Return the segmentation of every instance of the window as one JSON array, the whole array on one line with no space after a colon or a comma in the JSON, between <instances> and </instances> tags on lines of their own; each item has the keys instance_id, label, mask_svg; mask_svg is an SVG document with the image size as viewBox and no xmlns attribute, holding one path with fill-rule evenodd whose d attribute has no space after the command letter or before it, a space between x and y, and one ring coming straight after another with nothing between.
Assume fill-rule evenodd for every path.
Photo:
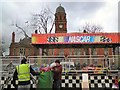
<instances>
[{"instance_id":1,"label":"window","mask_svg":"<svg viewBox=\"0 0 120 90\"><path fill-rule=\"evenodd\" d=\"M23 51L23 55L27 54L26 53L26 49L24 47Z\"/></svg>"},{"instance_id":2,"label":"window","mask_svg":"<svg viewBox=\"0 0 120 90\"><path fill-rule=\"evenodd\" d=\"M74 51L74 55L80 55L80 53L81 49L79 48L75 48Z\"/></svg>"},{"instance_id":3,"label":"window","mask_svg":"<svg viewBox=\"0 0 120 90\"><path fill-rule=\"evenodd\" d=\"M25 55L25 49L24 48L20 48L20 52L19 50L20 55Z\"/></svg>"},{"instance_id":4,"label":"window","mask_svg":"<svg viewBox=\"0 0 120 90\"><path fill-rule=\"evenodd\" d=\"M107 55L109 54L108 48L105 48L104 50L104 54Z\"/></svg>"},{"instance_id":5,"label":"window","mask_svg":"<svg viewBox=\"0 0 120 90\"><path fill-rule=\"evenodd\" d=\"M60 20L62 20L62 16L60 16Z\"/></svg>"},{"instance_id":6,"label":"window","mask_svg":"<svg viewBox=\"0 0 120 90\"><path fill-rule=\"evenodd\" d=\"M74 55L77 55L77 49L75 47L74 51Z\"/></svg>"},{"instance_id":7,"label":"window","mask_svg":"<svg viewBox=\"0 0 120 90\"><path fill-rule=\"evenodd\" d=\"M97 55L97 51L96 48L92 48L91 51L92 49L91 53L92 51L92 55Z\"/></svg>"},{"instance_id":8,"label":"window","mask_svg":"<svg viewBox=\"0 0 120 90\"><path fill-rule=\"evenodd\" d=\"M81 49L79 47L77 50L77 54L80 55L81 53Z\"/></svg>"},{"instance_id":9,"label":"window","mask_svg":"<svg viewBox=\"0 0 120 90\"><path fill-rule=\"evenodd\" d=\"M88 55L89 53L89 49L88 48L84 48L84 55Z\"/></svg>"},{"instance_id":10,"label":"window","mask_svg":"<svg viewBox=\"0 0 120 90\"><path fill-rule=\"evenodd\" d=\"M23 53L23 49L22 51L21 47L19 53L22 54Z\"/></svg>"},{"instance_id":11,"label":"window","mask_svg":"<svg viewBox=\"0 0 120 90\"><path fill-rule=\"evenodd\" d=\"M16 55L16 52L14 51L16 51L14 47L13 55Z\"/></svg>"},{"instance_id":12,"label":"window","mask_svg":"<svg viewBox=\"0 0 120 90\"><path fill-rule=\"evenodd\" d=\"M43 49L43 54L44 56L48 55L48 49Z\"/></svg>"},{"instance_id":13,"label":"window","mask_svg":"<svg viewBox=\"0 0 120 90\"><path fill-rule=\"evenodd\" d=\"M70 48L70 50L69 54L72 55L72 48Z\"/></svg>"},{"instance_id":14,"label":"window","mask_svg":"<svg viewBox=\"0 0 120 90\"><path fill-rule=\"evenodd\" d=\"M28 56L32 55L30 54L31 50L29 48L28 52Z\"/></svg>"},{"instance_id":15,"label":"window","mask_svg":"<svg viewBox=\"0 0 120 90\"><path fill-rule=\"evenodd\" d=\"M64 49L61 48L59 52L59 55L64 55Z\"/></svg>"},{"instance_id":16,"label":"window","mask_svg":"<svg viewBox=\"0 0 120 90\"><path fill-rule=\"evenodd\" d=\"M54 49L52 49L51 52L52 55L54 55Z\"/></svg>"},{"instance_id":17,"label":"window","mask_svg":"<svg viewBox=\"0 0 120 90\"><path fill-rule=\"evenodd\" d=\"M57 15L56 17L55 17L57 21L58 19Z\"/></svg>"}]
</instances>

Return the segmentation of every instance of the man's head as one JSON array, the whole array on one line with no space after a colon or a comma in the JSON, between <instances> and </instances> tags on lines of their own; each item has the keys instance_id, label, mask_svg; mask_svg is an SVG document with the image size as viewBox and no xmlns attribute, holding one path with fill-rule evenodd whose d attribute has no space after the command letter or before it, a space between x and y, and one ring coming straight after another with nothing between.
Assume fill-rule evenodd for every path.
<instances>
[{"instance_id":1,"label":"man's head","mask_svg":"<svg viewBox=\"0 0 120 90\"><path fill-rule=\"evenodd\" d=\"M58 60L55 61L55 62L57 66L60 65L60 61Z\"/></svg>"},{"instance_id":2,"label":"man's head","mask_svg":"<svg viewBox=\"0 0 120 90\"><path fill-rule=\"evenodd\" d=\"M27 60L28 59L24 58L21 60L21 64L26 64Z\"/></svg>"}]
</instances>

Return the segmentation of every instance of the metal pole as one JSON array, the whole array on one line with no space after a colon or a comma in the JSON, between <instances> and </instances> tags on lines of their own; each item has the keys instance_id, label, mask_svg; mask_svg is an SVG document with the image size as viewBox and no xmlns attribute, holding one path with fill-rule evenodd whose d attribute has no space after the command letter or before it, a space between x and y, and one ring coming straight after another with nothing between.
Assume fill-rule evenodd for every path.
<instances>
[{"instance_id":1,"label":"metal pole","mask_svg":"<svg viewBox=\"0 0 120 90\"><path fill-rule=\"evenodd\" d=\"M3 53L2 55L3 51L2 53L2 46L3 48L2 43L2 35L0 33L0 78L2 75L2 57Z\"/></svg>"},{"instance_id":2,"label":"metal pole","mask_svg":"<svg viewBox=\"0 0 120 90\"><path fill-rule=\"evenodd\" d=\"M0 56L0 80L2 76L2 56ZM1 87L1 82L0 84L0 89Z\"/></svg>"},{"instance_id":3,"label":"metal pole","mask_svg":"<svg viewBox=\"0 0 120 90\"><path fill-rule=\"evenodd\" d=\"M92 55L91 50L92 52L91 48L89 48L90 56L90 66L92 62L91 63L92 60L91 53Z\"/></svg>"},{"instance_id":4,"label":"metal pole","mask_svg":"<svg viewBox=\"0 0 120 90\"><path fill-rule=\"evenodd\" d=\"M2 56L0 56L0 78L2 75Z\"/></svg>"},{"instance_id":5,"label":"metal pole","mask_svg":"<svg viewBox=\"0 0 120 90\"><path fill-rule=\"evenodd\" d=\"M115 47L113 47L113 62L116 62L114 61L115 57L114 58L115 55Z\"/></svg>"}]
</instances>

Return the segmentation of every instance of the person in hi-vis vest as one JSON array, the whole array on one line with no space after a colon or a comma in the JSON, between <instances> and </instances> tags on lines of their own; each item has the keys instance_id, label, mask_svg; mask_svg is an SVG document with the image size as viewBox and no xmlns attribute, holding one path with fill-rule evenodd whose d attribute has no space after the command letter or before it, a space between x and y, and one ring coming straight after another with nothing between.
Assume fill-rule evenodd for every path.
<instances>
[{"instance_id":1,"label":"person in hi-vis vest","mask_svg":"<svg viewBox=\"0 0 120 90\"><path fill-rule=\"evenodd\" d=\"M16 69L13 76L13 85L15 88L18 88L18 90L30 90L30 77L31 75L29 74L35 75L39 75L40 73L39 72L35 72L30 65L26 63L27 61L24 57L21 61L21 64L17 66L16 65ZM18 87L17 87L16 83L16 80L18 80Z\"/></svg>"}]
</instances>

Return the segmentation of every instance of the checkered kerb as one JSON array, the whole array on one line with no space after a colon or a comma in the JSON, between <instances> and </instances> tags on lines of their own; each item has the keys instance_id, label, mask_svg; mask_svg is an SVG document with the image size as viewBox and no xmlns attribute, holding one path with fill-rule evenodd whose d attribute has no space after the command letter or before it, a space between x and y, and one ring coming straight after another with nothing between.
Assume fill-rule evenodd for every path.
<instances>
[{"instance_id":1,"label":"checkered kerb","mask_svg":"<svg viewBox=\"0 0 120 90\"><path fill-rule=\"evenodd\" d=\"M62 83L61 87L75 88L80 88L81 87L82 77L83 76L74 76L70 75L72 76L62 76Z\"/></svg>"},{"instance_id":2,"label":"checkered kerb","mask_svg":"<svg viewBox=\"0 0 120 90\"><path fill-rule=\"evenodd\" d=\"M102 76L98 75L96 76L92 75L94 76L89 76L89 87L92 88L112 88L112 85L115 81L113 77L111 76ZM62 75L62 82L61 87L64 88L81 88L82 76L76 75ZM10 77L1 77L0 80L0 85L2 85L3 86L4 84L4 88L14 88L12 78L10 80ZM32 79L31 82L31 88L37 88L38 78L39 77L34 76L34 77L36 80L36 81L35 83ZM18 84L18 81L16 81L16 84ZM7 81L8 83L6 86Z\"/></svg>"},{"instance_id":3,"label":"checkered kerb","mask_svg":"<svg viewBox=\"0 0 120 90\"><path fill-rule=\"evenodd\" d=\"M112 85L115 81L113 77L111 76L90 76L89 79L90 87L93 88L112 88Z\"/></svg>"},{"instance_id":4,"label":"checkered kerb","mask_svg":"<svg viewBox=\"0 0 120 90\"><path fill-rule=\"evenodd\" d=\"M15 88L13 85L13 78L7 77L1 77L0 81L0 85L5 88ZM34 79L35 77L36 81L35 83L32 79L30 82L31 82L30 85L31 83L31 88L36 88L37 83L36 85L37 81L38 83L38 77L35 76ZM18 80L16 80L16 84L18 84ZM9 82L8 83L8 84L5 83Z\"/></svg>"}]
</instances>

